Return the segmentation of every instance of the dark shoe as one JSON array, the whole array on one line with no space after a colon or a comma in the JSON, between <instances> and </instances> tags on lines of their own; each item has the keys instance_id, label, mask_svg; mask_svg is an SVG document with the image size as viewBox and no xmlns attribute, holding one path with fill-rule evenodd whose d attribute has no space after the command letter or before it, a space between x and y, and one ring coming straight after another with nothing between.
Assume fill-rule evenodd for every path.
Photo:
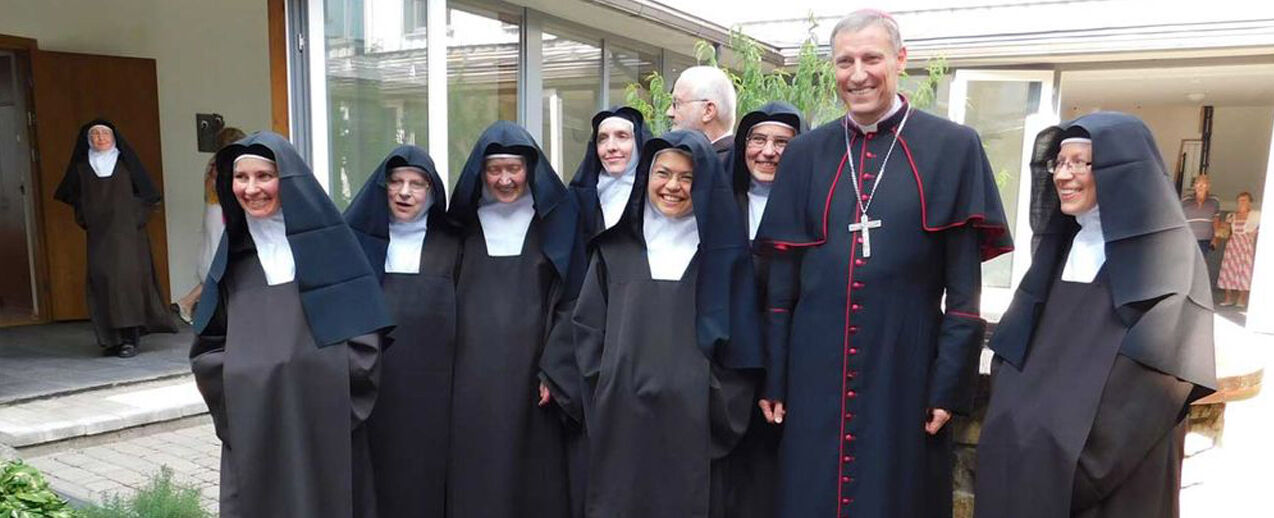
<instances>
[{"instance_id":1,"label":"dark shoe","mask_svg":"<svg viewBox=\"0 0 1274 518\"><path fill-rule=\"evenodd\" d=\"M120 358L130 358L136 356L138 352L136 345L130 343L126 343L119 346L116 356Z\"/></svg>"},{"instance_id":2,"label":"dark shoe","mask_svg":"<svg viewBox=\"0 0 1274 518\"><path fill-rule=\"evenodd\" d=\"M122 345L106 346L102 345L102 356L118 356Z\"/></svg>"}]
</instances>

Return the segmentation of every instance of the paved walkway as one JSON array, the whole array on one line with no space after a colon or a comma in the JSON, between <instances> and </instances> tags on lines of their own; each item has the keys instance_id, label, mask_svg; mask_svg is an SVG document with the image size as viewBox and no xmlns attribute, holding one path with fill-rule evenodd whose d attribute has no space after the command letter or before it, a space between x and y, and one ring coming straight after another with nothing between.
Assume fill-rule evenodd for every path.
<instances>
[{"instance_id":1,"label":"paved walkway","mask_svg":"<svg viewBox=\"0 0 1274 518\"><path fill-rule=\"evenodd\" d=\"M134 358L103 357L88 322L71 322L42 325L0 328L0 404L98 387L153 379L189 373L188 351L193 338L190 328L182 323L177 334L156 334L143 337L140 353Z\"/></svg>"},{"instance_id":2,"label":"paved walkway","mask_svg":"<svg viewBox=\"0 0 1274 518\"><path fill-rule=\"evenodd\" d=\"M200 491L204 507L216 514L218 510L220 443L215 434L211 420L207 415L185 422L181 428L144 433L125 433L116 441L99 444L90 444L26 458L29 463L42 471L56 490L80 502L99 502L111 493L126 497L143 486L165 466L172 468L176 482L197 487Z\"/></svg>"}]
</instances>

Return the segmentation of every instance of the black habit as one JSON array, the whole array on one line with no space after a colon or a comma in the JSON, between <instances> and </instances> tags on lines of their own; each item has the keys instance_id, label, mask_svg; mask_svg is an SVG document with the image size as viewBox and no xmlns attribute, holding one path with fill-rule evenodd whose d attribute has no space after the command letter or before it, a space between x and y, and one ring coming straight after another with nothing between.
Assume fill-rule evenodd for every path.
<instances>
[{"instance_id":1,"label":"black habit","mask_svg":"<svg viewBox=\"0 0 1274 518\"><path fill-rule=\"evenodd\" d=\"M376 279L352 232L302 159L285 139L273 133L257 133L217 152L217 192L226 220L226 230L212 264L195 317L196 339L190 354L197 385L207 404L223 447L221 457L221 515L232 517L323 516L376 516L364 423L375 403L382 332L392 324ZM293 281L269 286L246 217L232 190L234 160L245 153L273 159L278 167L278 193L296 273Z\"/></svg>"},{"instance_id":2,"label":"black habit","mask_svg":"<svg viewBox=\"0 0 1274 518\"><path fill-rule=\"evenodd\" d=\"M368 436L379 512L384 517L442 517L445 509L447 453L449 449L452 369L455 345L456 305L455 285L459 262L460 241L447 218L445 186L427 152L415 146L403 145L392 151L378 167L345 212L345 218L356 235L372 269L377 273L396 326L390 333L382 358L381 378L376 405L367 423ZM432 202L425 216L428 225L419 259L419 273L387 273L385 263L390 240L391 212L388 205L387 184L389 174L397 167L413 167L422 171L429 185Z\"/></svg>"},{"instance_id":3,"label":"black habit","mask_svg":"<svg viewBox=\"0 0 1274 518\"><path fill-rule=\"evenodd\" d=\"M172 333L176 331L175 323L161 294L152 258L146 226L151 215L162 199L141 162L125 138L110 122L99 119L83 125L77 133L75 145L63 178L54 195L55 199L72 206L77 224L85 229L87 242L86 303L98 344L108 349L126 342L135 343L140 335L157 332ZM118 154L113 172L105 178L97 176L89 162L89 130L98 124L112 129Z\"/></svg>"},{"instance_id":4,"label":"black habit","mask_svg":"<svg viewBox=\"0 0 1274 518\"><path fill-rule=\"evenodd\" d=\"M595 250L573 318L579 362L590 395L585 412L590 448L587 517L693 517L724 516L723 495L724 472L714 462L730 452L746 428L753 397L753 382L745 373L763 368L755 285L747 242L728 181L707 139L694 131L675 131L650 141L642 150L632 197L621 221L596 239ZM700 241L698 250L679 281L653 280L643 235L647 183L654 154L671 147L689 152L694 158L694 179L691 194Z\"/></svg>"},{"instance_id":5,"label":"black habit","mask_svg":"<svg viewBox=\"0 0 1274 518\"><path fill-rule=\"evenodd\" d=\"M462 170L448 214L463 227L462 256L457 292L458 318L453 384L451 449L448 477L448 516L455 518L487 518L532 516L561 517L571 516L566 465L567 424L581 413L578 399L578 369L574 366L569 317L583 271L583 247L578 245L578 208L530 134L512 122L497 121L480 136ZM478 214L486 156L492 154L514 154L526 158L527 196L533 196L535 215L526 233L520 256L490 256ZM551 388L555 405L538 407L537 388L542 381Z\"/></svg>"},{"instance_id":6,"label":"black habit","mask_svg":"<svg viewBox=\"0 0 1274 518\"><path fill-rule=\"evenodd\" d=\"M979 440L975 516L986 518L1026 516L1051 517L1177 517L1183 442L1189 403L1211 392L1215 384L1212 304L1206 267L1166 173L1151 133L1140 120L1120 113L1095 113L1040 133L1033 154L1032 226L1039 242L1029 269L989 346L997 353L990 405ZM1060 278L1077 226L1075 218L1061 213L1047 162L1057 155L1062 138L1092 138L1092 164L1106 259L1094 283L1066 282Z\"/></svg>"},{"instance_id":7,"label":"black habit","mask_svg":"<svg viewBox=\"0 0 1274 518\"><path fill-rule=\"evenodd\" d=\"M726 460L729 473L726 500L726 516L733 518L768 518L774 516L776 487L778 482L778 451L782 426L768 423L755 401L748 429L736 448ZM753 127L762 122L780 122L789 126L798 134L808 130L803 117L798 109L784 102L774 100L743 116L734 138L733 155L727 172L730 176L734 196L741 215L741 226L747 231L751 216L748 193L753 179L745 158L748 137ZM765 289L768 279L768 262L762 254L752 254L758 294L756 298L758 314L764 314Z\"/></svg>"},{"instance_id":8,"label":"black habit","mask_svg":"<svg viewBox=\"0 0 1274 518\"><path fill-rule=\"evenodd\" d=\"M944 518L951 517L953 448L950 425L932 437L923 430L931 408L941 408L960 415L971 410L973 381L986 324L979 316L982 261L1012 249L999 195L980 140L974 130L905 106L868 133L843 118L798 136L786 148L755 245L771 256L767 300L767 346L769 350L765 397L787 404L780 448L779 517L833 516ZM864 254L864 231L850 232L848 225L860 222L861 206L873 193L867 215L883 225L870 230L871 257Z\"/></svg>"}]
</instances>

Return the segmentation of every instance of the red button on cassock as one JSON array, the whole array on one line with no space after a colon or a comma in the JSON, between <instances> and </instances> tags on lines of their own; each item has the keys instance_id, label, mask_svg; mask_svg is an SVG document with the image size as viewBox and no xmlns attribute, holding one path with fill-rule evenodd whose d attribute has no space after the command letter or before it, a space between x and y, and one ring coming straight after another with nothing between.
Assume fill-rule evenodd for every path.
<instances>
[{"instance_id":1,"label":"red button on cassock","mask_svg":"<svg viewBox=\"0 0 1274 518\"><path fill-rule=\"evenodd\" d=\"M855 266L864 266L867 262L863 259L860 258L855 260Z\"/></svg>"},{"instance_id":2,"label":"red button on cassock","mask_svg":"<svg viewBox=\"0 0 1274 518\"><path fill-rule=\"evenodd\" d=\"M846 434L843 438L847 441L852 441L853 439L853 435L851 434Z\"/></svg>"},{"instance_id":3,"label":"red button on cassock","mask_svg":"<svg viewBox=\"0 0 1274 518\"><path fill-rule=\"evenodd\" d=\"M847 498L843 498L841 501L842 505L849 505L850 501L851 500Z\"/></svg>"},{"instance_id":4,"label":"red button on cassock","mask_svg":"<svg viewBox=\"0 0 1274 518\"><path fill-rule=\"evenodd\" d=\"M856 378L857 372L855 371L849 371L846 375L847 378L852 379Z\"/></svg>"},{"instance_id":5,"label":"red button on cassock","mask_svg":"<svg viewBox=\"0 0 1274 518\"><path fill-rule=\"evenodd\" d=\"M866 285L863 283L858 281L854 281L851 286L855 289L860 289L864 287Z\"/></svg>"},{"instance_id":6,"label":"red button on cassock","mask_svg":"<svg viewBox=\"0 0 1274 518\"><path fill-rule=\"evenodd\" d=\"M849 456L844 456L842 459L843 462L851 462L853 459L853 457Z\"/></svg>"},{"instance_id":7,"label":"red button on cassock","mask_svg":"<svg viewBox=\"0 0 1274 518\"><path fill-rule=\"evenodd\" d=\"M856 348L851 347L848 352L849 352L850 355L855 355L858 353L858 349Z\"/></svg>"},{"instance_id":8,"label":"red button on cassock","mask_svg":"<svg viewBox=\"0 0 1274 518\"><path fill-rule=\"evenodd\" d=\"M856 333L859 329L857 326L850 326L848 330L852 334Z\"/></svg>"},{"instance_id":9,"label":"red button on cassock","mask_svg":"<svg viewBox=\"0 0 1274 518\"><path fill-rule=\"evenodd\" d=\"M851 308L853 311L857 311L861 309L863 307L859 304L856 303L852 304L851 303Z\"/></svg>"},{"instance_id":10,"label":"red button on cassock","mask_svg":"<svg viewBox=\"0 0 1274 518\"><path fill-rule=\"evenodd\" d=\"M855 398L857 394L856 393L855 391L851 390L849 391L847 391L846 396L850 398Z\"/></svg>"},{"instance_id":11,"label":"red button on cassock","mask_svg":"<svg viewBox=\"0 0 1274 518\"><path fill-rule=\"evenodd\" d=\"M862 244L863 242L861 235L856 237L856 241L858 244Z\"/></svg>"},{"instance_id":12,"label":"red button on cassock","mask_svg":"<svg viewBox=\"0 0 1274 518\"><path fill-rule=\"evenodd\" d=\"M869 158L874 158L876 155L870 151L866 153L866 157Z\"/></svg>"},{"instance_id":13,"label":"red button on cassock","mask_svg":"<svg viewBox=\"0 0 1274 518\"><path fill-rule=\"evenodd\" d=\"M856 461L856 457L852 456L848 456L846 457L845 458L845 462L852 462Z\"/></svg>"},{"instance_id":14,"label":"red button on cassock","mask_svg":"<svg viewBox=\"0 0 1274 518\"><path fill-rule=\"evenodd\" d=\"M870 200L870 196L867 194L863 194L859 197L865 202Z\"/></svg>"},{"instance_id":15,"label":"red button on cassock","mask_svg":"<svg viewBox=\"0 0 1274 518\"><path fill-rule=\"evenodd\" d=\"M845 415L845 419L848 420L852 420L854 416L852 413L846 413Z\"/></svg>"},{"instance_id":16,"label":"red button on cassock","mask_svg":"<svg viewBox=\"0 0 1274 518\"><path fill-rule=\"evenodd\" d=\"M841 480L842 483L848 483L851 481L850 477L842 477Z\"/></svg>"},{"instance_id":17,"label":"red button on cassock","mask_svg":"<svg viewBox=\"0 0 1274 518\"><path fill-rule=\"evenodd\" d=\"M865 180L869 180L875 176L873 174L864 172L861 177Z\"/></svg>"}]
</instances>

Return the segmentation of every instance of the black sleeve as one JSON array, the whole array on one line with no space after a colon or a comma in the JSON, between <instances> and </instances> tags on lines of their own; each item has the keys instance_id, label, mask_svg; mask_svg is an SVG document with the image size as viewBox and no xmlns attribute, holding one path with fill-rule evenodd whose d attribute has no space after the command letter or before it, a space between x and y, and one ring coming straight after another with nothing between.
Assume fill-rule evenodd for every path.
<instances>
[{"instance_id":1,"label":"black sleeve","mask_svg":"<svg viewBox=\"0 0 1274 518\"><path fill-rule=\"evenodd\" d=\"M928 401L931 408L941 408L957 414L966 415L972 410L974 382L985 335L986 323L980 316L981 276L981 257L978 230L967 224L943 232L945 255L944 273L945 277L945 312L942 318L936 353L932 361Z\"/></svg>"},{"instance_id":2,"label":"black sleeve","mask_svg":"<svg viewBox=\"0 0 1274 518\"><path fill-rule=\"evenodd\" d=\"M195 336L190 353L191 368L198 388L208 408L213 421L216 433L223 443L228 444L228 417L225 405L223 373L226 339L226 323L224 303L220 303L212 319L202 333ZM224 296L219 300L225 300Z\"/></svg>"}]
</instances>

